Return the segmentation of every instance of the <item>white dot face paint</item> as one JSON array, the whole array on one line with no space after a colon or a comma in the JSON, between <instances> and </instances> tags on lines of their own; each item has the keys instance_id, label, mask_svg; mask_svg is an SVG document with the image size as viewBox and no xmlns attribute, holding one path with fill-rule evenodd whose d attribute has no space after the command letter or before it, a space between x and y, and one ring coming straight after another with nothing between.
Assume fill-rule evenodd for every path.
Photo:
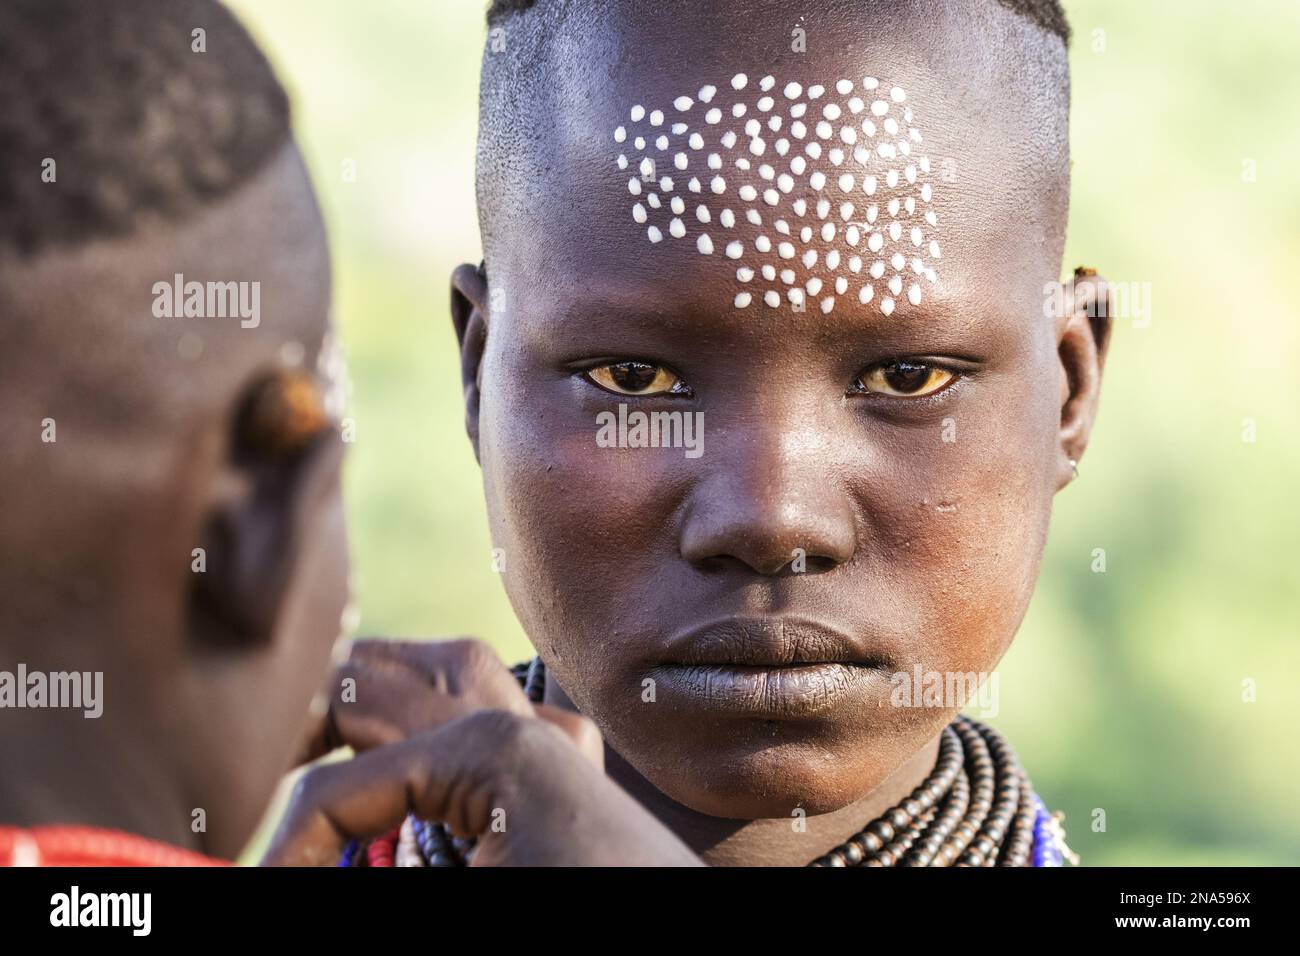
<instances>
[{"instance_id":1,"label":"white dot face paint","mask_svg":"<svg viewBox=\"0 0 1300 956\"><path fill-rule=\"evenodd\" d=\"M651 244L694 237L697 255L715 255L715 241L705 229L738 230L718 241L725 258L736 263L736 283L759 286L734 293L733 307L744 310L759 299L769 308L819 309L828 315L844 297L856 308L868 306L885 316L924 304L923 282L937 283L940 247L929 156L921 155L922 136L914 121L914 105L903 88L867 75L858 82L844 77L810 85L766 74L755 84L741 72L679 95L663 106L634 104L613 128L617 169L639 173L628 180L632 220ZM671 178L656 171L669 168L693 174L687 184L695 217L689 217ZM766 209L779 242L762 232ZM674 122L665 126L665 112L672 111Z\"/></svg>"}]
</instances>

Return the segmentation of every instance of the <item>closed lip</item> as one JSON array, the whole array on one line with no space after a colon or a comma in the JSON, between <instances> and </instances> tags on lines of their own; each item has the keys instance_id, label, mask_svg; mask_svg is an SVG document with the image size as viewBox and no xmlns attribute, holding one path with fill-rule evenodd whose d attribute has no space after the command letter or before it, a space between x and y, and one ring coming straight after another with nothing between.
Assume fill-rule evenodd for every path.
<instances>
[{"instance_id":1,"label":"closed lip","mask_svg":"<svg viewBox=\"0 0 1300 956\"><path fill-rule=\"evenodd\" d=\"M879 690L879 677L888 662L861 640L816 621L786 617L729 617L678 633L669 640L660 659L649 670L663 699L718 715L788 721L825 720L853 701L863 705Z\"/></svg>"},{"instance_id":2,"label":"closed lip","mask_svg":"<svg viewBox=\"0 0 1300 956\"><path fill-rule=\"evenodd\" d=\"M797 668L815 665L837 664L879 668L885 664L884 659L862 640L821 622L797 617L760 617L732 616L678 632L669 639L657 664L671 666L727 666L745 668Z\"/></svg>"}]
</instances>

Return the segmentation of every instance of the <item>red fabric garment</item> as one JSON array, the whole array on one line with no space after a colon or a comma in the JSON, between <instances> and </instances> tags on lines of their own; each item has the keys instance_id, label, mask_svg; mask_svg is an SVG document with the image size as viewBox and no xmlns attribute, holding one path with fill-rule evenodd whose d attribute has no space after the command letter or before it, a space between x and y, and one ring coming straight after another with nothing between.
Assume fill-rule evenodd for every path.
<instances>
[{"instance_id":1,"label":"red fabric garment","mask_svg":"<svg viewBox=\"0 0 1300 956\"><path fill-rule=\"evenodd\" d=\"M0 866L85 867L118 867L231 866L229 862L121 831L74 825L57 825L26 828L0 826Z\"/></svg>"}]
</instances>

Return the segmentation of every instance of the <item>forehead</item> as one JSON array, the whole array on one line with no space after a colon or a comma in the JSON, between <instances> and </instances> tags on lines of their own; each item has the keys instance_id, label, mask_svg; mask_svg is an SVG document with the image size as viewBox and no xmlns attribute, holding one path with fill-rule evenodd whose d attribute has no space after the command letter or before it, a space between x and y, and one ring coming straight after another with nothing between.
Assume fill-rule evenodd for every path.
<instances>
[{"instance_id":1,"label":"forehead","mask_svg":"<svg viewBox=\"0 0 1300 956\"><path fill-rule=\"evenodd\" d=\"M817 308L827 314L847 295L890 316L900 304L920 305L926 285L937 283L941 251L931 175L934 170L905 90L870 76L808 85L767 74L754 80L741 71L720 87L709 82L692 95L680 92L667 111L635 103L612 133L620 150L614 165L627 173L633 223L644 228L649 247L686 240L702 256L722 255L736 264L733 308Z\"/></svg>"},{"instance_id":2,"label":"forehead","mask_svg":"<svg viewBox=\"0 0 1300 956\"><path fill-rule=\"evenodd\" d=\"M899 318L979 295L1039 296L1044 278L1056 278L1050 252L1058 226L1045 211L1044 178L1033 173L1045 157L1034 131L1043 104L1020 95L995 61L1006 51L986 49L982 66L970 64L976 45L949 24L921 25L896 11L875 30L830 21L815 26L813 49L775 43L732 17L697 14L692 22L661 23L643 9L587 35L557 37L541 103L546 103L545 154L529 202L528 227L513 243L529 259L528 272L559 286L638 288L656 304L687 301L713 312L833 314Z\"/></svg>"}]
</instances>

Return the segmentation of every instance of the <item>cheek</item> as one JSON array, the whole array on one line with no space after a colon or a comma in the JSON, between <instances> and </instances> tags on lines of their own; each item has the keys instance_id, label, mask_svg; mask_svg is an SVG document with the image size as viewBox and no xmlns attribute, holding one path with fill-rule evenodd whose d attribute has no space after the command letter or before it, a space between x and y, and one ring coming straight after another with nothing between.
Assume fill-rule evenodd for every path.
<instances>
[{"instance_id":1,"label":"cheek","mask_svg":"<svg viewBox=\"0 0 1300 956\"><path fill-rule=\"evenodd\" d=\"M677 556L674 515L681 485L675 470L684 468L681 452L674 450L614 449L598 447L596 417L570 400L526 405L498 394L482 410L481 453L493 546L505 552L504 581L510 600L526 632L576 704L591 714L594 689L607 682L627 679L607 647L638 626L632 619L650 603L657 576Z\"/></svg>"},{"instance_id":2,"label":"cheek","mask_svg":"<svg viewBox=\"0 0 1300 956\"><path fill-rule=\"evenodd\" d=\"M296 727L295 721L301 723L313 696L322 686L328 671L331 652L341 632L341 623L350 592L350 564L341 490L336 487L311 518L312 534L302 550L306 557L298 571L293 600L286 616L289 632L283 642L277 692L285 698L286 728Z\"/></svg>"},{"instance_id":3,"label":"cheek","mask_svg":"<svg viewBox=\"0 0 1300 956\"><path fill-rule=\"evenodd\" d=\"M861 560L886 578L883 586L920 640L916 657L935 670L991 670L1008 647L1031 598L1047 531L1052 497L1050 408L1043 414L1021 402L1014 420L958 414L945 442L942 430L893 454L893 476L859 492L868 527L861 544Z\"/></svg>"}]
</instances>

